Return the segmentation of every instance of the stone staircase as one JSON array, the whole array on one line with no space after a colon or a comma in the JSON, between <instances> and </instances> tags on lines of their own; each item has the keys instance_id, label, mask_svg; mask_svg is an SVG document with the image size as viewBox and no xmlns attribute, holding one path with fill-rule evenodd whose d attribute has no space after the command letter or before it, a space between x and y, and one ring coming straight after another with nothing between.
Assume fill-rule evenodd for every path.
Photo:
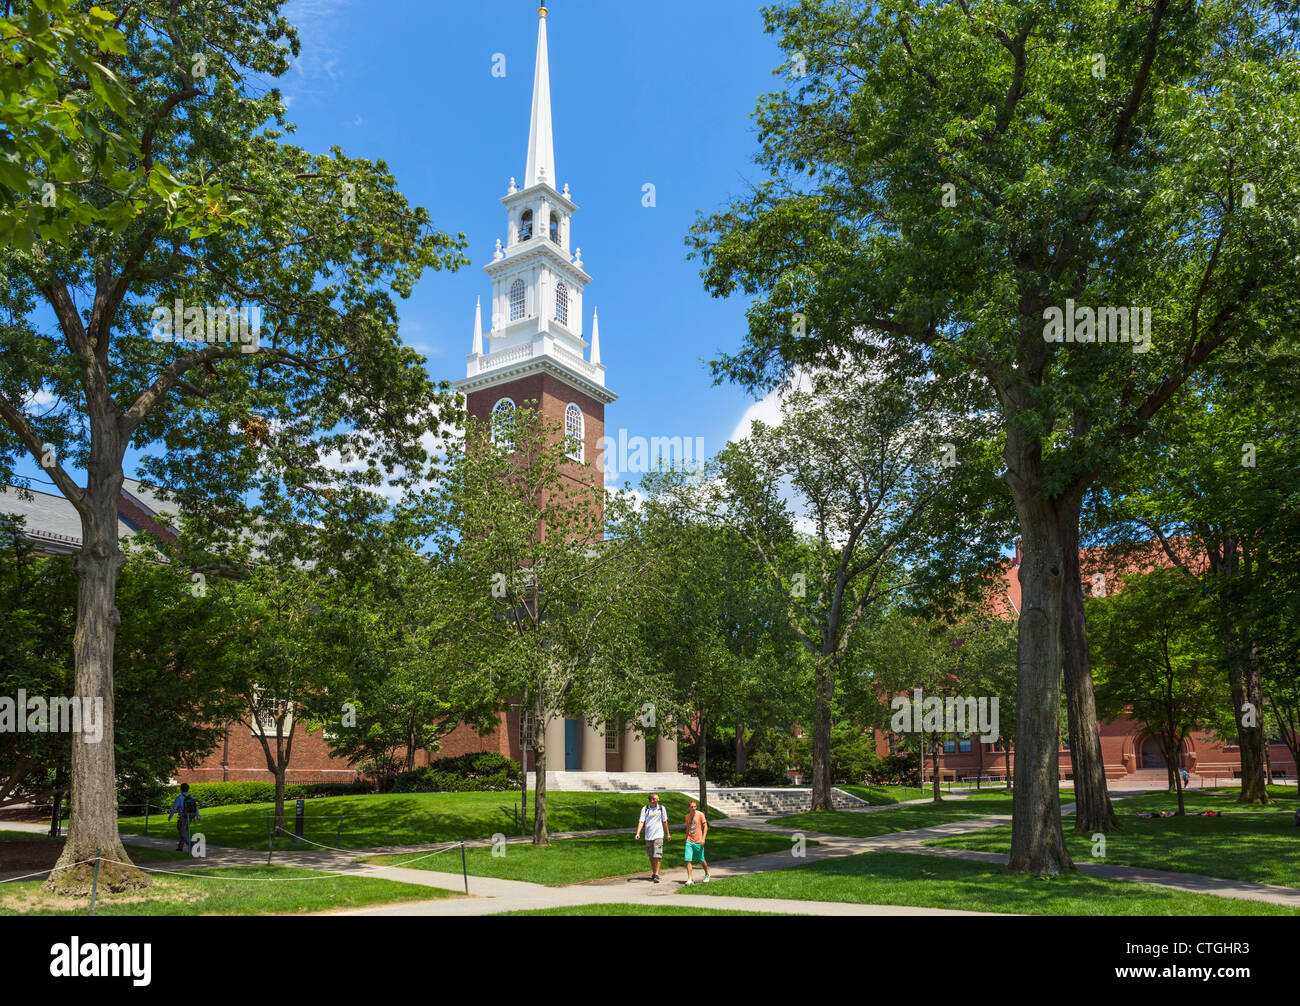
<instances>
[{"instance_id":1,"label":"stone staircase","mask_svg":"<svg viewBox=\"0 0 1300 1006\"><path fill-rule=\"evenodd\" d=\"M708 792L708 803L730 817L742 816L771 817L808 811L811 804L811 788L719 788L709 787ZM867 802L837 788L832 788L832 804L838 810L851 810L867 807Z\"/></svg>"}]
</instances>

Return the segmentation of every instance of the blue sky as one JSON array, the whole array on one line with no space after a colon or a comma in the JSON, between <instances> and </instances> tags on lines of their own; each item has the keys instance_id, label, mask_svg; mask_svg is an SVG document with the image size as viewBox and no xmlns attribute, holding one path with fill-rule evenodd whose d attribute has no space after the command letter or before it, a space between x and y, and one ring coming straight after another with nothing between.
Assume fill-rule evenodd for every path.
<instances>
[{"instance_id":1,"label":"blue sky","mask_svg":"<svg viewBox=\"0 0 1300 1006\"><path fill-rule=\"evenodd\" d=\"M554 0L549 6L548 35L557 176L579 206L571 233L593 282L585 291L583 329L590 336L591 310L598 307L607 385L620 397L605 410L610 436L682 437L713 456L748 416L771 412L734 385L714 385L706 361L740 345L745 329L743 297L720 302L707 295L683 241L697 213L721 209L762 176L752 160L757 144L751 117L758 96L781 85L772 71L786 59L763 29L757 0L633 3L610 0ZM386 160L408 200L428 208L438 229L466 235L471 264L455 273L428 273L399 308L402 338L425 356L434 379L463 378L477 296L489 301L490 283L482 269L505 230L504 196L511 176L524 176L538 23L536 0L291 0L284 13L300 30L302 54L278 82L298 131L288 140L318 153L337 143L350 155ZM44 472L25 457L17 467L37 488L52 491ZM643 184L655 185L656 206L643 207ZM498 53L505 57L505 77L491 74ZM126 456L126 473L132 476L139 451Z\"/></svg>"},{"instance_id":2,"label":"blue sky","mask_svg":"<svg viewBox=\"0 0 1300 1006\"><path fill-rule=\"evenodd\" d=\"M771 72L784 58L763 27L757 4L740 0L643 4L596 0L557 0L549 5L548 36L558 185L568 184L580 209L573 221L573 240L593 281L585 293L584 333L590 335L591 309L598 308L607 385L621 397L607 408L607 429L627 428L628 435L701 438L709 455L721 448L753 402L741 389L713 385L705 361L739 345L745 326L743 299L719 302L706 294L683 240L697 212L719 209L757 178L752 114L757 96L778 84ZM427 357L433 377L460 378L470 349L475 297L489 300L490 284L482 271L498 238L505 239L504 196L511 176L524 176L537 30L536 3L529 0L480 0L472 4L429 0L297 0L286 13L302 30L302 57L280 83L298 127L295 142L316 151L337 143L351 155L386 159L406 197L430 210L439 229L466 234L471 265L453 274L429 273L400 309L403 338ZM656 185L656 207L642 206L644 183ZM491 75L496 53L505 55L505 78Z\"/></svg>"}]
</instances>

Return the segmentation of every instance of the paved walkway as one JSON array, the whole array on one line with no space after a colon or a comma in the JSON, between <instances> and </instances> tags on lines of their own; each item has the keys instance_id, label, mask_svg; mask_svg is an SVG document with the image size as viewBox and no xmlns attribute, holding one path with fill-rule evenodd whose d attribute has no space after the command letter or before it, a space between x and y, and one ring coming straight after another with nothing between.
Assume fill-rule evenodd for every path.
<instances>
[{"instance_id":1,"label":"paved walkway","mask_svg":"<svg viewBox=\"0 0 1300 1006\"><path fill-rule=\"evenodd\" d=\"M399 866L380 866L357 861L379 855L408 855L419 858L444 853L455 866L459 841L434 845L396 846L359 850L276 851L271 861L277 865L370 876L456 892L460 897L327 913L355 915L484 915L510 911L574 906L597 903L640 905L668 904L676 906L815 915L975 915L984 913L914 907L725 896L675 894L685 883L685 866L661 869L662 884L650 884L647 872L629 877L608 878L560 887L477 876L468 878L470 897L464 897L465 880L459 871L444 872ZM807 863L877 851L892 851L1005 865L1008 855L925 845L927 841L982 830L1010 822L1011 815L992 815L871 837L841 836L788 827L761 817L728 817L725 826L792 836L791 850L720 862L710 869L714 879L792 868ZM1129 866L1077 862L1078 870L1086 875L1217 896L1267 902L1300 909L1300 889ZM209 846L207 859L151 865L147 869L182 873L219 866L266 865L266 852ZM124 844L174 850L174 837L123 835ZM624 828L551 834L553 840L628 833ZM45 833L47 825L5 822L5 829ZM800 834L807 840L802 857L793 856L793 838ZM526 835L507 838L509 844L530 842ZM489 840L466 841L466 847L490 845ZM899 807L895 804L869 808L874 811ZM1063 814L1073 809L1073 804L1065 804ZM908 803L929 803L926 797Z\"/></svg>"}]
</instances>

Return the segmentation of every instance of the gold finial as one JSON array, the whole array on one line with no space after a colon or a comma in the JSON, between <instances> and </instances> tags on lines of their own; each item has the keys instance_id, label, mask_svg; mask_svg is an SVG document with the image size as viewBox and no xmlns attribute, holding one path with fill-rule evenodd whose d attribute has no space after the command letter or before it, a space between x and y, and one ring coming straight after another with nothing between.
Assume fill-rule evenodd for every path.
<instances>
[{"instance_id":1,"label":"gold finial","mask_svg":"<svg viewBox=\"0 0 1300 1006\"><path fill-rule=\"evenodd\" d=\"M542 0L541 4L538 10L539 17L544 18L547 16L548 12L546 5L545 0Z\"/></svg>"}]
</instances>

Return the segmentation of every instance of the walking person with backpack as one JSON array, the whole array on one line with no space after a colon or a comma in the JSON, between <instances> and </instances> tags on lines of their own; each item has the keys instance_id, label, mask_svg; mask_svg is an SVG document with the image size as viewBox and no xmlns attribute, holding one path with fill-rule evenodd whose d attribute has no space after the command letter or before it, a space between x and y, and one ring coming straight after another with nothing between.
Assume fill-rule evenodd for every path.
<instances>
[{"instance_id":1,"label":"walking person with backpack","mask_svg":"<svg viewBox=\"0 0 1300 1006\"><path fill-rule=\"evenodd\" d=\"M197 802L189 793L189 783L181 783L180 792L174 801L168 815L169 822L174 815L179 815L177 823L178 839L177 851L189 851L192 845L190 834L190 827L192 822L201 819Z\"/></svg>"},{"instance_id":2,"label":"walking person with backpack","mask_svg":"<svg viewBox=\"0 0 1300 1006\"><path fill-rule=\"evenodd\" d=\"M660 804L658 793L651 793L648 805L641 810L635 838L640 839L644 828L647 854L652 868L651 882L660 883L659 871L663 852L663 842L669 838L667 823L668 819L666 809Z\"/></svg>"}]
</instances>

